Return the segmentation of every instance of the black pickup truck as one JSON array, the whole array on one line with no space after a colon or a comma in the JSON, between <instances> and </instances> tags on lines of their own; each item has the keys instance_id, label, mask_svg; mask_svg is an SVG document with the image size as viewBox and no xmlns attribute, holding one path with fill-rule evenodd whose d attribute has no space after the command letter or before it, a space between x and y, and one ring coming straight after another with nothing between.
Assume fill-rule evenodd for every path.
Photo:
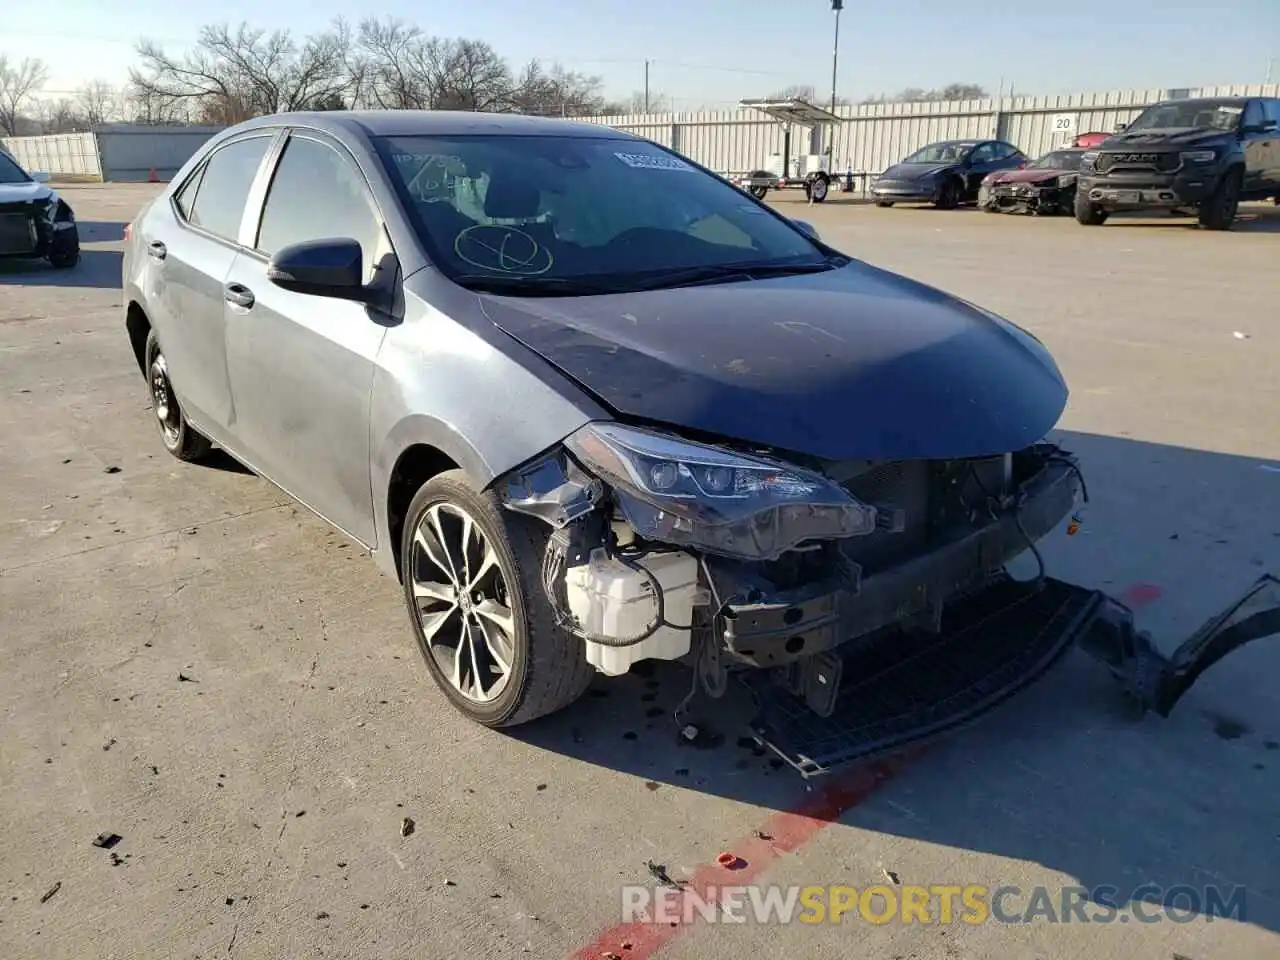
<instances>
[{"instance_id":1,"label":"black pickup truck","mask_svg":"<svg viewBox=\"0 0 1280 960\"><path fill-rule=\"evenodd\" d=\"M1151 105L1124 129L1083 155L1075 202L1075 215L1080 224L1099 225L1114 211L1153 209L1194 212L1203 228L1218 230L1230 229L1240 201L1280 197L1280 98L1246 97L1218 97L1167 101Z\"/></svg>"}]
</instances>

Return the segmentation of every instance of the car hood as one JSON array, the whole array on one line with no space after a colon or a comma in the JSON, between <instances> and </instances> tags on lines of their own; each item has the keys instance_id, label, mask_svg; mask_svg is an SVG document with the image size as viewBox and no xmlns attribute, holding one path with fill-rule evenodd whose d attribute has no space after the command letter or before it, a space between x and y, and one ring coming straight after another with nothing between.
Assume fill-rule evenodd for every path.
<instances>
[{"instance_id":1,"label":"car hood","mask_svg":"<svg viewBox=\"0 0 1280 960\"><path fill-rule=\"evenodd\" d=\"M989 182L994 183L1007 182L1030 183L1041 183L1053 180L1063 176L1075 176L1077 171L1059 169L1041 168L1027 168L1002 171L992 174Z\"/></svg>"},{"instance_id":2,"label":"car hood","mask_svg":"<svg viewBox=\"0 0 1280 960\"><path fill-rule=\"evenodd\" d=\"M36 200L46 200L54 196L54 191L45 184L34 182L26 182L13 184L0 184L0 203L26 202Z\"/></svg>"},{"instance_id":3,"label":"car hood","mask_svg":"<svg viewBox=\"0 0 1280 960\"><path fill-rule=\"evenodd\" d=\"M1164 128L1122 133L1112 137L1102 143L1098 149L1113 151L1118 150L1130 150L1166 147L1176 147L1180 148L1212 145L1229 141L1233 135L1221 130L1198 128Z\"/></svg>"},{"instance_id":4,"label":"car hood","mask_svg":"<svg viewBox=\"0 0 1280 960\"><path fill-rule=\"evenodd\" d=\"M1039 341L1015 325L923 284L857 262L820 274L591 297L520 298L480 295L481 306L492 322L584 386L619 415L828 460L942 458L990 455L1019 449L1042 438L1055 425L1065 405L1068 392L1057 366Z\"/></svg>"},{"instance_id":5,"label":"car hood","mask_svg":"<svg viewBox=\"0 0 1280 960\"><path fill-rule=\"evenodd\" d=\"M957 165L953 163L902 163L891 166L880 176L885 179L910 181L921 179L954 169Z\"/></svg>"}]
</instances>

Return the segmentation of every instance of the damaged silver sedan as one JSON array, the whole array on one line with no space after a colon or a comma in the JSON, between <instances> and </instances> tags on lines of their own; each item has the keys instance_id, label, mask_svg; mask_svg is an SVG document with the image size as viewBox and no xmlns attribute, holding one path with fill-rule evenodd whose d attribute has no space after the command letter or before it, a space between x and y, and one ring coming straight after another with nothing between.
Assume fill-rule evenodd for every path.
<instances>
[{"instance_id":1,"label":"damaged silver sedan","mask_svg":"<svg viewBox=\"0 0 1280 960\"><path fill-rule=\"evenodd\" d=\"M166 449L181 460L200 460L215 443L367 548L400 583L426 667L443 693L471 719L509 727L570 706L597 673L616 677L642 661L681 660L693 668L694 693L713 699L744 682L760 704L753 734L807 775L931 736L974 718L1039 677L1075 642L1099 656L1144 706L1165 713L1204 667L1235 646L1280 627L1263 582L1169 659L1159 655L1116 600L1046 575L1015 581L1005 566L1066 520L1087 493L1078 462L1046 438L1064 409L1068 392L1055 362L1032 334L978 307L842 254L796 223L665 148L600 126L492 115L343 112L262 117L216 136L128 229L124 265L125 323Z\"/></svg>"}]
</instances>

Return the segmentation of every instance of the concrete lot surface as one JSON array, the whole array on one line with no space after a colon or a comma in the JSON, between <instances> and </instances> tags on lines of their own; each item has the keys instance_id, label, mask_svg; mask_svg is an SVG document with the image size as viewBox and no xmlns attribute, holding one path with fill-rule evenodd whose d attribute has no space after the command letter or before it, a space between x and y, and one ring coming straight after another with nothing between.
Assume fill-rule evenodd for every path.
<instances>
[{"instance_id":1,"label":"concrete lot surface","mask_svg":"<svg viewBox=\"0 0 1280 960\"><path fill-rule=\"evenodd\" d=\"M325 525L229 460L188 467L163 452L124 333L118 285L121 229L155 186L67 186L82 225L85 259L72 273L0 263L0 837L0 958L215 958L798 957L1205 960L1280 957L1280 643L1264 641L1221 662L1166 719L1134 719L1101 669L1074 653L1041 684L970 729L901 762L809 784L737 742L746 706L730 701L707 719L726 739L717 749L680 748L667 713L687 690L688 674L670 666L603 682L569 712L505 735L470 725L448 707L419 662L397 587ZM1082 457L1092 499L1082 533L1047 543L1050 572L1126 595L1166 649L1269 568L1280 573L1280 210L1249 206L1235 232L1210 234L1179 220L1116 219L1097 229L1073 221L804 202L783 193L778 208L814 222L835 247L979 302L1030 328L1052 349L1073 388L1062 439ZM1171 887L1245 889L1245 915L1211 921L1198 911L1147 909L1160 922L873 924L849 914L841 924L624 926L620 886L651 883L650 858L675 877L785 884L1018 885L1005 913L1025 911L1032 888L1111 885L1121 906L1148 882L1183 909ZM746 869L716 874L720 851L741 855ZM91 844L103 832L123 838L108 850Z\"/></svg>"}]
</instances>

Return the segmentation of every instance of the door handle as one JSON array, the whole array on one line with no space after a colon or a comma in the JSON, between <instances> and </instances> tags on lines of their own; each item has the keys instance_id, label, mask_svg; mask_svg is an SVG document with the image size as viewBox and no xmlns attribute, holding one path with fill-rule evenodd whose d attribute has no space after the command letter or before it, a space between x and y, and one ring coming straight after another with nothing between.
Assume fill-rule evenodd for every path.
<instances>
[{"instance_id":1,"label":"door handle","mask_svg":"<svg viewBox=\"0 0 1280 960\"><path fill-rule=\"evenodd\" d=\"M243 285L236 283L227 283L224 288L224 300L233 305L248 309L254 305L255 299L253 292Z\"/></svg>"},{"instance_id":2,"label":"door handle","mask_svg":"<svg viewBox=\"0 0 1280 960\"><path fill-rule=\"evenodd\" d=\"M157 241L153 241L148 244L147 252L149 256L157 260L164 260L167 255L167 247L163 242Z\"/></svg>"}]
</instances>

